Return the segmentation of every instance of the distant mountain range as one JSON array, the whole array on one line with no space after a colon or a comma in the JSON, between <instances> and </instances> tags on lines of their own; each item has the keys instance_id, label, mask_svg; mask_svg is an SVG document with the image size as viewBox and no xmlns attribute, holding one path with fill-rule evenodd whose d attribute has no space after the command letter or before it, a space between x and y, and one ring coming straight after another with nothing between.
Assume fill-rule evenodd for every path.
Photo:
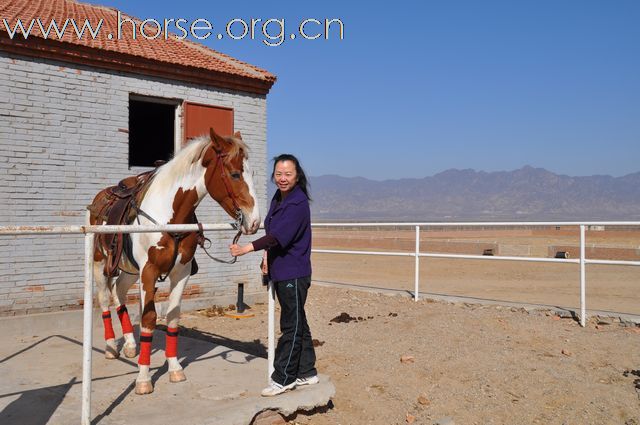
<instances>
[{"instance_id":1,"label":"distant mountain range","mask_svg":"<svg viewBox=\"0 0 640 425\"><path fill-rule=\"evenodd\" d=\"M349 178L333 175L327 175L310 178L313 220L443 221L478 220L488 221L503 220L546 220L563 221L586 220L640 220L640 172L618 177L603 175L576 177L555 174L544 169L527 166L513 171L491 172L451 169L432 176L419 179L410 178L379 181L358 177ZM269 194L273 194L276 188L269 183Z\"/></svg>"}]
</instances>

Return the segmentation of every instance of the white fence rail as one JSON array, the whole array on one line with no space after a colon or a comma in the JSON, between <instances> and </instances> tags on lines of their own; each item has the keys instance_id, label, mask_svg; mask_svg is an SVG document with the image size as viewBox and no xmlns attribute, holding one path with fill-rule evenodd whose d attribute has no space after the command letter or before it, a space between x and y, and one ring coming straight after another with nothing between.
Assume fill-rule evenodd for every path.
<instances>
[{"instance_id":1,"label":"white fence rail","mask_svg":"<svg viewBox=\"0 0 640 425\"><path fill-rule=\"evenodd\" d=\"M585 255L586 238L585 231L587 226L640 226L640 221L603 221L601 222L466 222L444 223L433 222L411 223L316 223L311 226L318 228L327 228L336 227L347 228L396 227L415 228L415 252L381 251L341 250L321 249L312 249L313 253L320 253L363 255L395 256L415 257L414 298L417 302L419 295L420 285L419 276L419 257L485 260L493 261L497 260L510 261L540 262L561 263L571 263L580 265L580 323L583 328L586 324L586 264L626 265L631 266L640 266L640 261L634 261L587 259ZM420 232L429 228L456 227L550 227L548 226L578 227L580 236L580 255L577 259L529 257L523 256L496 256L422 252L420 248Z\"/></svg>"},{"instance_id":2,"label":"white fence rail","mask_svg":"<svg viewBox=\"0 0 640 425\"><path fill-rule=\"evenodd\" d=\"M199 230L199 226L195 224L173 224L171 225L103 225L97 226L93 225L79 226L8 226L0 227L0 236L19 235L52 234L84 234L84 240L85 256L83 322L83 363L82 396L81 425L89 425L91 421L90 407L91 403L91 387L93 324L93 254L95 234L117 233L184 232L194 232ZM236 230L231 224L203 224L201 230L210 231ZM270 351L270 364L274 355ZM271 322L269 326L275 326ZM269 341L270 346L274 343Z\"/></svg>"},{"instance_id":3,"label":"white fence rail","mask_svg":"<svg viewBox=\"0 0 640 425\"><path fill-rule=\"evenodd\" d=\"M321 253L415 257L414 298L418 300L420 284L419 279L419 257L543 262L580 264L580 295L581 309L580 322L583 327L586 322L585 289L586 283L585 264L600 264L640 266L640 261L622 261L589 259L585 258L585 226L640 226L640 222L628 221L624 222L521 222L417 223L313 223L312 227L415 227L415 252L372 251L312 249L312 252ZM485 227L518 226L580 226L580 259L565 259L530 257L468 255L421 252L420 245L420 231L432 227ZM93 323L92 311L93 307L93 251L95 234L110 233L181 232L192 232L200 230L197 224L182 225L108 226L8 226L0 227L0 236L47 234L84 234L85 252L83 347L83 376L81 424L90 424L91 384L91 366ZM275 299L273 285L269 284L268 323L268 376L272 374L275 346ZM234 230L231 224L205 224L201 227L206 231Z\"/></svg>"}]
</instances>

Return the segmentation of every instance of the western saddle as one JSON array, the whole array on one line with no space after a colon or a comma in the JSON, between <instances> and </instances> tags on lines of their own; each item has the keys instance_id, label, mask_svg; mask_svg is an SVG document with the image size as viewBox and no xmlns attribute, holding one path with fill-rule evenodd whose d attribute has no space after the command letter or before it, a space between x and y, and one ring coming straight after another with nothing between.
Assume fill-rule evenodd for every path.
<instances>
[{"instance_id":1,"label":"western saddle","mask_svg":"<svg viewBox=\"0 0 640 425\"><path fill-rule=\"evenodd\" d=\"M101 192L105 195L96 197L95 202L86 207L96 218L96 222L101 222L108 225L124 225L132 223L138 214L138 206L156 171L155 169L135 176L128 177L120 181L117 185L106 188ZM103 272L105 276L112 277L117 275L120 261L126 242L130 243L128 236L122 233L112 233L108 234L99 234L95 241L107 257ZM163 164L158 161L156 167Z\"/></svg>"}]
</instances>

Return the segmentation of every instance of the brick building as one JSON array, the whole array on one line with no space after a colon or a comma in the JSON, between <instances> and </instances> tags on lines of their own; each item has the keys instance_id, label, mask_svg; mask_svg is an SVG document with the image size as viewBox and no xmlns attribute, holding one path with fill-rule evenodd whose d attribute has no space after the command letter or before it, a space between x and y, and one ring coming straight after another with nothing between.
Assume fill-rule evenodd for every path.
<instances>
[{"instance_id":1,"label":"brick building","mask_svg":"<svg viewBox=\"0 0 640 425\"><path fill-rule=\"evenodd\" d=\"M270 73L192 42L174 39L131 39L131 25L123 25L123 36L119 41L107 35L116 33L117 13L115 9L79 3L72 0L0 0L0 20L5 19L11 27L0 24L0 205L0 225L79 224L84 223L85 207L99 189L114 184L122 177L144 171L154 159L167 159L190 137L206 132L211 124L221 135L240 130L251 150L250 155L261 211L266 211L266 96L276 79ZM78 308L82 299L83 265L83 239L77 235L51 236L0 237L0 315L13 315ZM234 296L238 281L247 283L246 293L256 293L260 287L255 258L242 258L234 265L220 265L198 254L201 273L190 279L184 298L212 304L222 296ZM21 35L9 36L18 18L27 26L38 17L46 27L53 18L59 23L72 18L80 27L86 18L96 26L101 18L103 22L99 36L79 39L69 26L61 40L51 33L46 38L35 24L27 40ZM207 197L198 210L199 220L210 223L232 221L213 200ZM226 256L231 232L209 234L216 253ZM158 284L160 296L167 284ZM123 14L123 18L139 21Z\"/></svg>"}]
</instances>

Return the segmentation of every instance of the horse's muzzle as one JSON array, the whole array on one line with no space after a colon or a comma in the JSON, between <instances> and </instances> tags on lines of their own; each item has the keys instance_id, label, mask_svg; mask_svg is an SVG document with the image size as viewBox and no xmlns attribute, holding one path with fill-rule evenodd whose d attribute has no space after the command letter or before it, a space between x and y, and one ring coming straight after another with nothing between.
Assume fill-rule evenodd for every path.
<instances>
[{"instance_id":1,"label":"horse's muzzle","mask_svg":"<svg viewBox=\"0 0 640 425\"><path fill-rule=\"evenodd\" d=\"M258 230L260 226L260 218L253 218L245 216L241 227L242 231L242 233L246 235L250 235L255 234Z\"/></svg>"},{"instance_id":2,"label":"horse's muzzle","mask_svg":"<svg viewBox=\"0 0 640 425\"><path fill-rule=\"evenodd\" d=\"M255 234L258 230L260 225L260 221L258 220L256 220L252 222L251 225L246 228L245 229L245 234L249 235L251 234Z\"/></svg>"}]
</instances>

